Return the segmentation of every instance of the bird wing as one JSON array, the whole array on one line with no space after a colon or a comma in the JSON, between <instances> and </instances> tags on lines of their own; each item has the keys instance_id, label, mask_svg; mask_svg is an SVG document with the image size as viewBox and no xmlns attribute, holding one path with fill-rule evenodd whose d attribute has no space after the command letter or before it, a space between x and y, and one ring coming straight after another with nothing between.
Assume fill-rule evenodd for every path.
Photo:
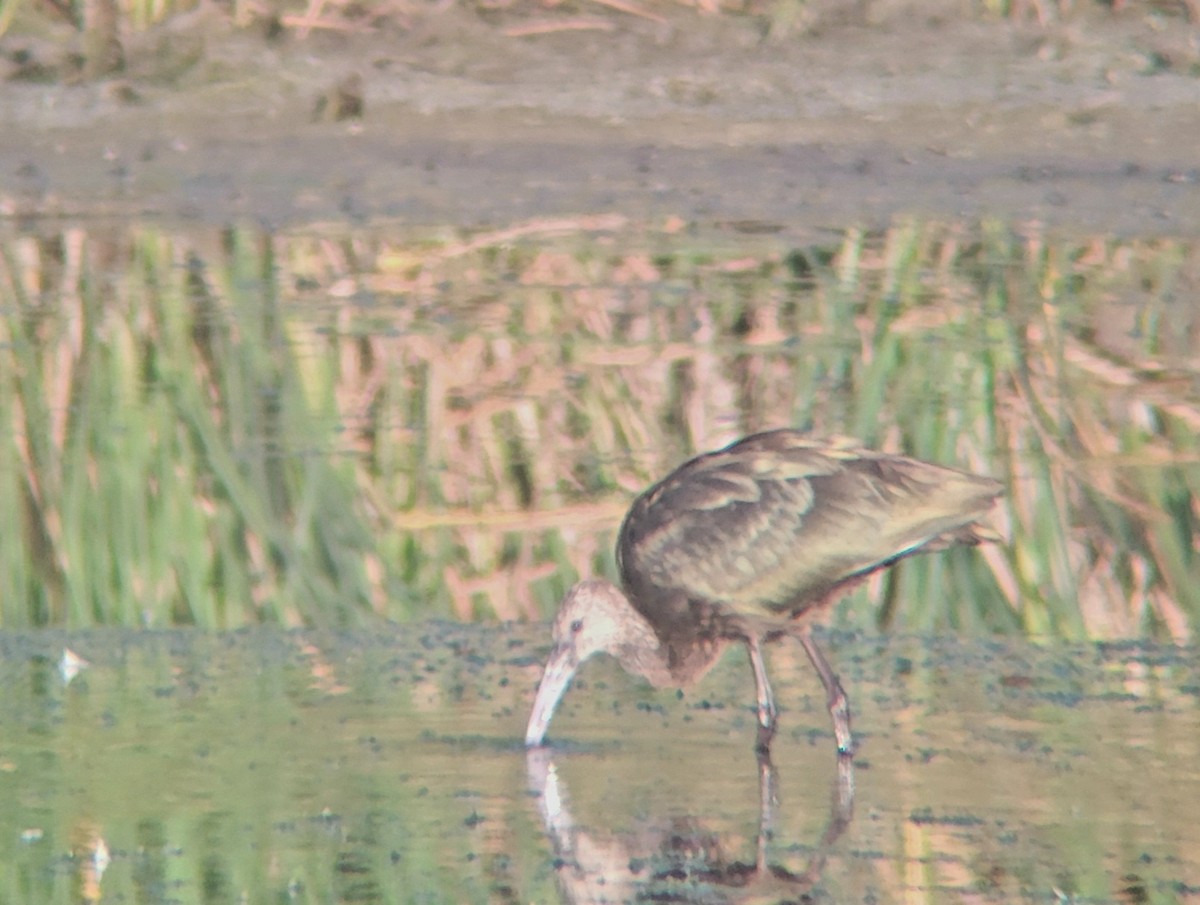
<instances>
[{"instance_id":1,"label":"bird wing","mask_svg":"<svg viewBox=\"0 0 1200 905\"><path fill-rule=\"evenodd\" d=\"M961 543L977 539L963 529L984 513L1001 486L992 480L906 458L878 453L846 441L814 440L789 429L754 435L725 449L690 460L636 500L622 527L617 550L623 580L634 601L653 608L652 600L673 597L676 608L684 599L721 604L735 615L759 617L788 616L822 599L838 586L950 535Z\"/></svg>"}]
</instances>

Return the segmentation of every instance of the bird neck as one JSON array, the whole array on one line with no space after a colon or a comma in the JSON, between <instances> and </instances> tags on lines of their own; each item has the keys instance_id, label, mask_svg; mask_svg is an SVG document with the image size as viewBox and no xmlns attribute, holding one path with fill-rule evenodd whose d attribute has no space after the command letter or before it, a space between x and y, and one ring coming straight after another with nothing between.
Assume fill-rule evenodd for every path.
<instances>
[{"instance_id":1,"label":"bird neck","mask_svg":"<svg viewBox=\"0 0 1200 905\"><path fill-rule=\"evenodd\" d=\"M618 661L625 670L642 676L653 685L659 687L673 683L669 651L651 624L629 601L625 594L614 586L613 591L620 595L622 601L621 612L622 629L619 640L608 652Z\"/></svg>"}]
</instances>

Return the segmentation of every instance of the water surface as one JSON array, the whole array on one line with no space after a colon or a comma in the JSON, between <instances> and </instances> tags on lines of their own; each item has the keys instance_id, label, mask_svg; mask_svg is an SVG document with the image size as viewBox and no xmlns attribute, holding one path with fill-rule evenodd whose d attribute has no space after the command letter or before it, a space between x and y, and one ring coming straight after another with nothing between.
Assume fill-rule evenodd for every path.
<instances>
[{"instance_id":1,"label":"water surface","mask_svg":"<svg viewBox=\"0 0 1200 905\"><path fill-rule=\"evenodd\" d=\"M731 654L703 684L685 695L652 691L605 660L587 664L552 726L550 748L529 759L519 743L546 641L539 627L465 627L427 623L369 633L14 633L3 637L0 766L0 899L15 902L501 902L813 900L895 902L1175 902L1200 897L1200 840L1193 809L1200 796L1200 673L1195 649L1131 645L1044 650L1024 644L836 635L828 645L855 707L861 750L841 783L820 687L798 647L774 647L769 658L783 712L770 772L755 758L751 678L743 654ZM59 668L66 647L92 662L67 684Z\"/></svg>"}]
</instances>

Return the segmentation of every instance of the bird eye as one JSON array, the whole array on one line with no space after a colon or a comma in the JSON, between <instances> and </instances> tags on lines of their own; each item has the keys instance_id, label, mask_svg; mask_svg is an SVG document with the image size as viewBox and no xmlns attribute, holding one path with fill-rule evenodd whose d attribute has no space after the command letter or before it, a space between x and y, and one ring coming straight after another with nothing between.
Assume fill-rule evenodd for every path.
<instances>
[{"instance_id":1,"label":"bird eye","mask_svg":"<svg viewBox=\"0 0 1200 905\"><path fill-rule=\"evenodd\" d=\"M581 619L577 619L571 622L570 629L572 633L576 634L582 631L583 626L583 622Z\"/></svg>"}]
</instances>

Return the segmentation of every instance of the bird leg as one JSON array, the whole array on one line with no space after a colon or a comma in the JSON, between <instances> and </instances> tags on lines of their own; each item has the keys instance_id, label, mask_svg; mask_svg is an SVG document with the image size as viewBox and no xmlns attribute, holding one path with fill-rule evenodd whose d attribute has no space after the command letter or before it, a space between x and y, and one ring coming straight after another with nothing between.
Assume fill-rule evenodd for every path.
<instances>
[{"instance_id":1,"label":"bird leg","mask_svg":"<svg viewBox=\"0 0 1200 905\"><path fill-rule=\"evenodd\" d=\"M746 641L755 677L757 704L757 713L759 725L757 748L761 751L766 751L775 732L777 712L763 657L761 638L752 634Z\"/></svg>"},{"instance_id":2,"label":"bird leg","mask_svg":"<svg viewBox=\"0 0 1200 905\"><path fill-rule=\"evenodd\" d=\"M810 635L806 627L798 636L812 664L818 673L827 693L827 704L832 720L839 755L853 755L854 745L850 725L850 713L847 695L843 689L837 676Z\"/></svg>"}]
</instances>

